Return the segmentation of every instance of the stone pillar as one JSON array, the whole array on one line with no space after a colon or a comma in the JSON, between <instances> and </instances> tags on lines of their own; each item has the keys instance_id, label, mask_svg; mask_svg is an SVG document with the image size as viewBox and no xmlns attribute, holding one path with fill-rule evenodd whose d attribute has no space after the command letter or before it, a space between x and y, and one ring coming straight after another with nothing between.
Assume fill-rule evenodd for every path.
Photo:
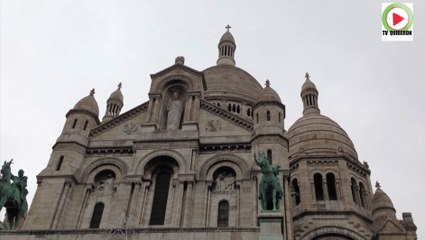
<instances>
[{"instance_id":1,"label":"stone pillar","mask_svg":"<svg viewBox=\"0 0 425 240\"><path fill-rule=\"evenodd\" d=\"M188 227L190 227L192 222L191 223L192 218L192 214L193 204L193 198L192 194L193 190L193 182L187 182L187 189L185 199L184 215L184 219L183 226Z\"/></svg>"},{"instance_id":2,"label":"stone pillar","mask_svg":"<svg viewBox=\"0 0 425 240\"><path fill-rule=\"evenodd\" d=\"M66 205L66 202L68 199L69 192L72 185L72 182L69 180L65 180L61 196L57 206L56 207L55 214L52 221L50 228L51 229L57 229L63 211Z\"/></svg>"},{"instance_id":3,"label":"stone pillar","mask_svg":"<svg viewBox=\"0 0 425 240\"><path fill-rule=\"evenodd\" d=\"M142 184L141 188L141 192L140 196L138 200L139 204L137 205L140 206L136 209L137 213L136 216L139 216L139 220L138 225L143 225L144 216L146 211L146 205L147 201L148 193L151 183L150 181L143 181Z\"/></svg>"}]
</instances>

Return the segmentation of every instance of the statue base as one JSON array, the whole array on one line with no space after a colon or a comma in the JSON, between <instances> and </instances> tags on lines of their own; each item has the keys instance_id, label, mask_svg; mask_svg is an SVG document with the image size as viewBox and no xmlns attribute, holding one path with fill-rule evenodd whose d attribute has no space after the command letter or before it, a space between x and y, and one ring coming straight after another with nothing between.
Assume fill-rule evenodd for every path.
<instances>
[{"instance_id":1,"label":"statue base","mask_svg":"<svg viewBox=\"0 0 425 240\"><path fill-rule=\"evenodd\" d=\"M262 211L258 216L258 221L260 228L260 240L283 240L284 238L283 234L284 224L284 218L283 216L280 212L276 211Z\"/></svg>"}]
</instances>

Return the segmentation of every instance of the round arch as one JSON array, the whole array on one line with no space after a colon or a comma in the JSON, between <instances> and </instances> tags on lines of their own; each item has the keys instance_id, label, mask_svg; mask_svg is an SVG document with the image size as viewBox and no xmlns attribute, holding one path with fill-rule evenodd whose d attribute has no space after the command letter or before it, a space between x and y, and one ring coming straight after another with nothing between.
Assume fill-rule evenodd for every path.
<instances>
[{"instance_id":1,"label":"round arch","mask_svg":"<svg viewBox=\"0 0 425 240\"><path fill-rule=\"evenodd\" d=\"M144 175L145 173L145 169L148 163L155 158L164 156L172 158L177 162L178 171L175 172L178 173L185 173L186 171L186 164L184 159L182 155L179 153L173 150L158 150L160 151L155 151L148 154L139 162L135 169L135 174L140 175Z\"/></svg>"},{"instance_id":2,"label":"round arch","mask_svg":"<svg viewBox=\"0 0 425 240\"><path fill-rule=\"evenodd\" d=\"M114 172L115 174L116 180L120 181L119 180L126 176L128 171L128 167L126 163L120 159L116 158L103 158L95 161L85 168L85 170L81 173L80 178L83 182L92 183L94 182L94 178L97 174L98 173L104 170L110 170Z\"/></svg>"},{"instance_id":3,"label":"round arch","mask_svg":"<svg viewBox=\"0 0 425 240\"><path fill-rule=\"evenodd\" d=\"M239 180L243 178L247 178L249 174L249 167L247 163L241 158L237 156L230 154L225 154L221 155L215 156L205 161L205 162L201 167L199 172L197 178L201 180L213 180L213 173L219 168L223 167L227 167L231 168L235 171L236 175L236 179Z\"/></svg>"},{"instance_id":4,"label":"round arch","mask_svg":"<svg viewBox=\"0 0 425 240\"><path fill-rule=\"evenodd\" d=\"M324 227L313 229L312 231L308 232L303 236L299 239L312 240L318 240L323 238L321 237L332 236L337 236L345 240L369 240L366 237L361 235L357 232L350 229L341 227L333 226L327 226L329 227Z\"/></svg>"}]
</instances>

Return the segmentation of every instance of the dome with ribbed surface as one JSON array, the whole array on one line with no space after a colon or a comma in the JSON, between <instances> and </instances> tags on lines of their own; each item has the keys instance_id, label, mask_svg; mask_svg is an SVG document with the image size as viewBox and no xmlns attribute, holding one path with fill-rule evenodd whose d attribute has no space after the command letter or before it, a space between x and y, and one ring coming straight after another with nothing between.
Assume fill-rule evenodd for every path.
<instances>
[{"instance_id":1,"label":"dome with ribbed surface","mask_svg":"<svg viewBox=\"0 0 425 240\"><path fill-rule=\"evenodd\" d=\"M306 80L302 86L301 95L304 91L311 90L315 90L317 93L317 89L314 83L308 78L306 78Z\"/></svg>"},{"instance_id":2,"label":"dome with ribbed surface","mask_svg":"<svg viewBox=\"0 0 425 240\"><path fill-rule=\"evenodd\" d=\"M395 211L394 205L388 195L382 190L378 187L373 196L372 205L373 211L375 211L381 209L391 209Z\"/></svg>"},{"instance_id":3,"label":"dome with ribbed surface","mask_svg":"<svg viewBox=\"0 0 425 240\"><path fill-rule=\"evenodd\" d=\"M92 90L90 94L90 95L87 96L78 101L76 105L74 106L73 110L86 110L96 115L97 116L99 116L99 108L96 100L94 97L94 90Z\"/></svg>"},{"instance_id":4,"label":"dome with ribbed surface","mask_svg":"<svg viewBox=\"0 0 425 240\"><path fill-rule=\"evenodd\" d=\"M296 121L288 130L289 150L290 156L293 157L300 153L307 154L336 154L339 152L347 153L357 159L357 154L354 145L345 131L333 120L327 117L317 113L318 114L309 114L305 115Z\"/></svg>"},{"instance_id":5,"label":"dome with ribbed surface","mask_svg":"<svg viewBox=\"0 0 425 240\"><path fill-rule=\"evenodd\" d=\"M205 97L210 99L215 97L221 99L225 98L242 101L246 101L251 104L255 103L259 95L262 93L263 89L255 78L245 71L239 68L234 66L224 65L219 65L208 68L203 71L207 87L207 91L205 93Z\"/></svg>"},{"instance_id":6,"label":"dome with ribbed surface","mask_svg":"<svg viewBox=\"0 0 425 240\"><path fill-rule=\"evenodd\" d=\"M224 41L229 41L235 43L235 40L233 36L230 32L231 31L226 31L222 36L219 43L226 42Z\"/></svg>"},{"instance_id":7,"label":"dome with ribbed surface","mask_svg":"<svg viewBox=\"0 0 425 240\"><path fill-rule=\"evenodd\" d=\"M268 79L266 82L266 86L258 98L257 103L262 102L277 102L281 103L281 100L279 96L276 91L272 88L270 87L270 83Z\"/></svg>"},{"instance_id":8,"label":"dome with ribbed surface","mask_svg":"<svg viewBox=\"0 0 425 240\"><path fill-rule=\"evenodd\" d=\"M121 91L121 90L120 86L117 90L112 93L111 94L109 98L109 100L113 100L112 99L120 101L122 104L123 102L123 95Z\"/></svg>"}]
</instances>

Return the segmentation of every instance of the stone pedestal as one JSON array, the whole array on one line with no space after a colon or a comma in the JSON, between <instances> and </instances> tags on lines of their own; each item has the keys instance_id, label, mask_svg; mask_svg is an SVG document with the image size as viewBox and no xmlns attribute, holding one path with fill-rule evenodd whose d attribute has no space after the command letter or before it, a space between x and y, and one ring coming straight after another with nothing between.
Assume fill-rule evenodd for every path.
<instances>
[{"instance_id":1,"label":"stone pedestal","mask_svg":"<svg viewBox=\"0 0 425 240\"><path fill-rule=\"evenodd\" d=\"M271 212L265 211L267 212L261 212L258 216L258 222L260 226L260 240L282 240L284 239L283 235L284 223L284 218L282 213L270 211Z\"/></svg>"}]
</instances>

